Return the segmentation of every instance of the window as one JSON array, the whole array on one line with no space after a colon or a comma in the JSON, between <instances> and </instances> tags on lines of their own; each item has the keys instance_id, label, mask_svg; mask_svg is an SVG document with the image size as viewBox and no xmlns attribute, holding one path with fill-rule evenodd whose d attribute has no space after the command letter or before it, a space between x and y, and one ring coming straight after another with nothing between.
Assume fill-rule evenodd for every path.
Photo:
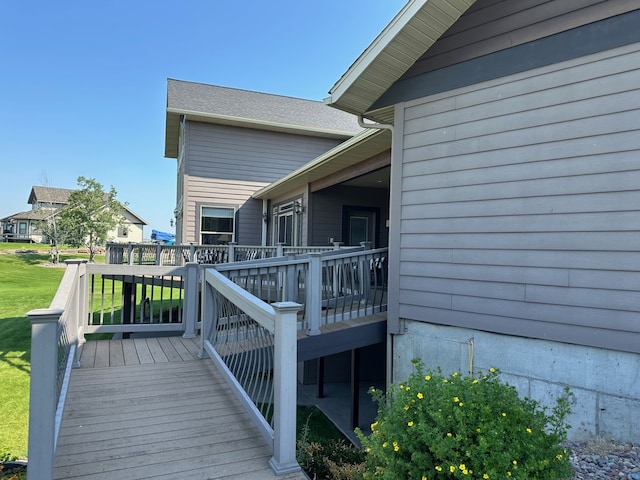
<instances>
[{"instance_id":1,"label":"window","mask_svg":"<svg viewBox=\"0 0 640 480\"><path fill-rule=\"evenodd\" d=\"M118 229L118 237L127 237L128 235L128 231L129 231L127 226L119 226Z\"/></svg>"},{"instance_id":2,"label":"window","mask_svg":"<svg viewBox=\"0 0 640 480\"><path fill-rule=\"evenodd\" d=\"M273 245L280 243L289 246L299 246L301 239L301 221L300 217L303 212L302 199L285 203L277 206L273 208Z\"/></svg>"},{"instance_id":3,"label":"window","mask_svg":"<svg viewBox=\"0 0 640 480\"><path fill-rule=\"evenodd\" d=\"M27 222L19 222L18 225L18 234L22 236L26 236L27 234Z\"/></svg>"},{"instance_id":4,"label":"window","mask_svg":"<svg viewBox=\"0 0 640 480\"><path fill-rule=\"evenodd\" d=\"M234 225L235 209L222 207L202 207L201 212L201 223L200 228L201 240L201 244L206 245L212 245L227 244L233 241L234 233Z\"/></svg>"}]
</instances>

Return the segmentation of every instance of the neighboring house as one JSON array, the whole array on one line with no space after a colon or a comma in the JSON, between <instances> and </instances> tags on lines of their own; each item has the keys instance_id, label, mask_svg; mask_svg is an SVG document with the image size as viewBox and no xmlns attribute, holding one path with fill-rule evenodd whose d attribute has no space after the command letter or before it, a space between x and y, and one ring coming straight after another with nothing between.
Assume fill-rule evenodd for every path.
<instances>
[{"instance_id":1,"label":"neighboring house","mask_svg":"<svg viewBox=\"0 0 640 480\"><path fill-rule=\"evenodd\" d=\"M447 371L485 371L494 366L522 393L547 403L568 385L572 391L572 438L611 436L640 442L640 139L640 3L621 0L570 2L561 1L417 0L409 3L331 89L327 104L375 122L392 126L389 244L389 312L391 381L407 378L413 357L421 357L429 368L440 366ZM273 189L287 190L283 182ZM304 177L304 168L293 176Z\"/></svg>"},{"instance_id":2,"label":"neighboring house","mask_svg":"<svg viewBox=\"0 0 640 480\"><path fill-rule=\"evenodd\" d=\"M252 197L253 193L310 161L362 130L354 116L329 107L320 102L169 79L167 85L165 157L177 158L176 243L217 244L235 242L247 245L281 242L292 245L306 244L306 233L300 215L309 209L301 193L278 204L275 212L269 211L263 203Z\"/></svg>"},{"instance_id":3,"label":"neighboring house","mask_svg":"<svg viewBox=\"0 0 640 480\"><path fill-rule=\"evenodd\" d=\"M28 203L32 206L31 210L14 214L0 220L3 241L13 241L35 243L44 243L48 242L39 227L40 222L68 203L68 197L74 190L39 186L34 186L30 193ZM107 233L107 240L117 242L143 242L143 228L147 223L127 207L122 214L123 220L122 225Z\"/></svg>"}]
</instances>

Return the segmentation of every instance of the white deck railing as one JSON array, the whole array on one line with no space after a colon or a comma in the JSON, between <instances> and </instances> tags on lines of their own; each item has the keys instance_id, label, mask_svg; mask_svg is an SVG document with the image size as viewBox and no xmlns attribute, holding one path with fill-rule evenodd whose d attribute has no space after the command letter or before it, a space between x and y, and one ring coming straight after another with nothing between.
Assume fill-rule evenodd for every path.
<instances>
[{"instance_id":1,"label":"white deck railing","mask_svg":"<svg viewBox=\"0 0 640 480\"><path fill-rule=\"evenodd\" d=\"M73 365L77 365L76 355L78 343L79 322L86 308L86 303L79 287L85 265L84 261L69 261L63 278L56 294L48 309L37 309L27 313L32 325L28 452L29 456L28 474L30 479L48 480L53 478L54 455L62 416L70 372Z\"/></svg>"},{"instance_id":2,"label":"white deck railing","mask_svg":"<svg viewBox=\"0 0 640 480\"><path fill-rule=\"evenodd\" d=\"M105 260L107 264L152 265L167 265L180 266L190 262L195 262L201 264L216 264L279 257L286 255L330 251L342 248L340 242L336 242L331 246L286 246L281 244L276 246L248 246L232 243L225 245L167 245L156 243L107 243L106 247Z\"/></svg>"},{"instance_id":3,"label":"white deck railing","mask_svg":"<svg viewBox=\"0 0 640 480\"><path fill-rule=\"evenodd\" d=\"M202 301L202 350L214 361L266 440L272 447L271 469L278 475L300 470L296 457L296 409L297 315L300 305L292 302L275 303L270 305L255 297L213 269L206 269L203 276Z\"/></svg>"},{"instance_id":4,"label":"white deck railing","mask_svg":"<svg viewBox=\"0 0 640 480\"><path fill-rule=\"evenodd\" d=\"M56 443L71 365L78 366L77 351L88 333L182 332L185 337L194 338L200 330L203 350L219 364L266 438L273 446L272 468L279 473L299 468L295 460L295 396L297 329L304 328L311 334L320 334L322 325L386 310L386 267L387 249L368 250L363 247L356 249L310 253L211 266L191 262L181 266L88 264L84 261L70 261L50 308L28 311L32 326L29 443L29 478L52 479Z\"/></svg>"}]
</instances>

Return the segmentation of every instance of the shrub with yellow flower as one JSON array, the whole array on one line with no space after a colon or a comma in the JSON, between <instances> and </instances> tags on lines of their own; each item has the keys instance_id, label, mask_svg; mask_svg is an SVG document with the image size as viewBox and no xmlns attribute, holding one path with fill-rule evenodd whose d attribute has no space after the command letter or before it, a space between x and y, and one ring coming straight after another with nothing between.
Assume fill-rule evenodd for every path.
<instances>
[{"instance_id":1,"label":"shrub with yellow flower","mask_svg":"<svg viewBox=\"0 0 640 480\"><path fill-rule=\"evenodd\" d=\"M394 480L398 478L440 480L471 478L495 479L512 478L520 480L539 479L563 480L571 477L572 469L568 453L559 445L566 439L567 425L566 418L570 411L566 396L558 398L556 405L550 412L531 399L520 397L515 388L500 381L498 370L493 369L475 376L464 376L456 372L447 376L437 369L425 371L421 361L414 360L414 374L398 386L391 385L386 394L376 390L373 395L378 405L378 416L368 437L358 430L358 435L367 452L364 479Z\"/></svg>"}]
</instances>

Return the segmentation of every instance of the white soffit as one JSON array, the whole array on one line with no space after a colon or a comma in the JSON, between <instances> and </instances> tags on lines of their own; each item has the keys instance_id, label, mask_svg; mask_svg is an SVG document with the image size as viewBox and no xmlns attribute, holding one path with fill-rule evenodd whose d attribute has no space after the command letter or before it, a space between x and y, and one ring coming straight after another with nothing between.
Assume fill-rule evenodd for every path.
<instances>
[{"instance_id":1,"label":"white soffit","mask_svg":"<svg viewBox=\"0 0 640 480\"><path fill-rule=\"evenodd\" d=\"M473 4L476 0L410 0L374 41L360 56L330 90L330 96L324 101L329 105L357 115L363 115L373 103L422 56L459 17Z\"/></svg>"}]
</instances>

